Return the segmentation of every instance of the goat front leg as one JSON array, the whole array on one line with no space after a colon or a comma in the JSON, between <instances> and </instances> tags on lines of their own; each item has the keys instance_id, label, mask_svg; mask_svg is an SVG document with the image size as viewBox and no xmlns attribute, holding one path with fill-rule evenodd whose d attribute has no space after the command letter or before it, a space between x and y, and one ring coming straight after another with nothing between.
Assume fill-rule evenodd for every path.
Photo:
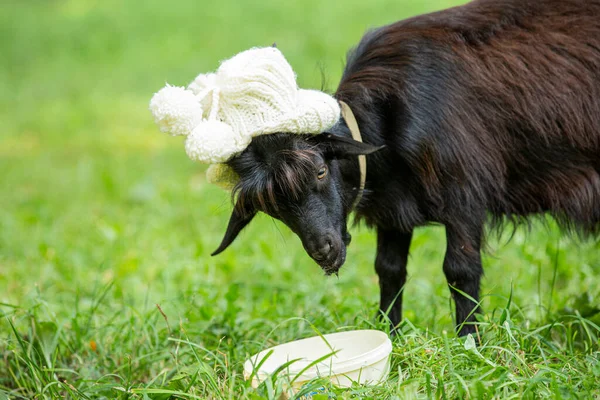
<instances>
[{"instance_id":1,"label":"goat front leg","mask_svg":"<svg viewBox=\"0 0 600 400\"><path fill-rule=\"evenodd\" d=\"M380 295L380 316L387 315L391 323L393 329L400 323L402 316L402 293L406 280L407 273L406 268L412 233L406 233L394 230L389 230L379 229L377 233L377 254L375 264L375 269L379 277Z\"/></svg>"},{"instance_id":2,"label":"goat front leg","mask_svg":"<svg viewBox=\"0 0 600 400\"><path fill-rule=\"evenodd\" d=\"M456 308L456 320L458 335L462 336L475 332L476 313L480 312L479 299L480 280L483 273L480 254L481 250L482 229L480 225L475 232L465 232L446 225L447 248L443 268ZM473 299L476 303L461 293L462 292Z\"/></svg>"}]
</instances>

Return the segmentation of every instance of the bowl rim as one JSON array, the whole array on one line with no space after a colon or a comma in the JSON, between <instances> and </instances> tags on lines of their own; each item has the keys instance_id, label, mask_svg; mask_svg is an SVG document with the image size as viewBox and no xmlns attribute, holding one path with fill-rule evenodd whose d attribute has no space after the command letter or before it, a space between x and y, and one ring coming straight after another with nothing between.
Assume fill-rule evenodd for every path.
<instances>
[{"instance_id":1,"label":"bowl rim","mask_svg":"<svg viewBox=\"0 0 600 400\"><path fill-rule=\"evenodd\" d=\"M244 374L247 380L254 371L254 376L261 381L274 371L255 370L254 366L262 361L268 352L278 347L293 343L318 339L329 341L331 337L342 334L357 333L363 333L367 332L371 335L377 335L382 340L379 344L368 351L355 356L337 361L330 357L323 361L314 365L301 374L299 374L306 366L315 361L300 359L288 366L285 370L288 376L295 381L307 381L320 376L318 366L326 367L330 372L329 376L335 376L340 375L369 366L381 361L390 355L393 348L392 343L388 335L383 331L371 329L363 329L359 330L355 330L336 332L299 339L273 346L253 355L244 362Z\"/></svg>"}]
</instances>

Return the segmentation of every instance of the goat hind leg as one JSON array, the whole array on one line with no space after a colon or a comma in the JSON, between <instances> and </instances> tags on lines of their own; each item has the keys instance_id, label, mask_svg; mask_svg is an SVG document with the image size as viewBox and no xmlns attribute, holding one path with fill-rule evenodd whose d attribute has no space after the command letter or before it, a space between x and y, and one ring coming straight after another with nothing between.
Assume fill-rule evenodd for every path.
<instances>
[{"instance_id":1,"label":"goat hind leg","mask_svg":"<svg viewBox=\"0 0 600 400\"><path fill-rule=\"evenodd\" d=\"M474 322L476 322L475 313L480 311L479 300L480 279L483 274L480 252L481 242L481 227L475 232L466 233L451 226L446 226L447 246L443 267L456 308L456 323L459 336L463 336L475 332Z\"/></svg>"}]
</instances>

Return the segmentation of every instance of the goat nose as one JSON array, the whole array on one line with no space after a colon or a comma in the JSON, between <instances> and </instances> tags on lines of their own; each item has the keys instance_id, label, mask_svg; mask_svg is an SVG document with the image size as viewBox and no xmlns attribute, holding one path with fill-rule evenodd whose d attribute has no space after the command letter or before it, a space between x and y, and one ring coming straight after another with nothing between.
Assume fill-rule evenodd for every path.
<instances>
[{"instance_id":1,"label":"goat nose","mask_svg":"<svg viewBox=\"0 0 600 400\"><path fill-rule=\"evenodd\" d=\"M329 254L331 250L331 243L329 239L328 239L314 252L313 252L312 256L315 260L320 261L325 260Z\"/></svg>"}]
</instances>

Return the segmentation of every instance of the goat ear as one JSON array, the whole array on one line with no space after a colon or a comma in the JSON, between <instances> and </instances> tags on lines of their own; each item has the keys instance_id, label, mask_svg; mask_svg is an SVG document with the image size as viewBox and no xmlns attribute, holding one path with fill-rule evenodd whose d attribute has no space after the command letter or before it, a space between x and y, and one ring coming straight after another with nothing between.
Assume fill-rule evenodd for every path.
<instances>
[{"instance_id":1,"label":"goat ear","mask_svg":"<svg viewBox=\"0 0 600 400\"><path fill-rule=\"evenodd\" d=\"M326 146L326 151L338 157L364 155L368 155L384 148L386 146L375 146L354 140L354 139L326 132L315 137L315 140L320 144Z\"/></svg>"},{"instance_id":2,"label":"goat ear","mask_svg":"<svg viewBox=\"0 0 600 400\"><path fill-rule=\"evenodd\" d=\"M213 256L217 255L226 249L235 239L243 228L253 219L256 214L256 210L245 210L245 212L241 212L240 207L236 206L233 211L230 218L226 231L221 243L217 249L210 255Z\"/></svg>"}]
</instances>

